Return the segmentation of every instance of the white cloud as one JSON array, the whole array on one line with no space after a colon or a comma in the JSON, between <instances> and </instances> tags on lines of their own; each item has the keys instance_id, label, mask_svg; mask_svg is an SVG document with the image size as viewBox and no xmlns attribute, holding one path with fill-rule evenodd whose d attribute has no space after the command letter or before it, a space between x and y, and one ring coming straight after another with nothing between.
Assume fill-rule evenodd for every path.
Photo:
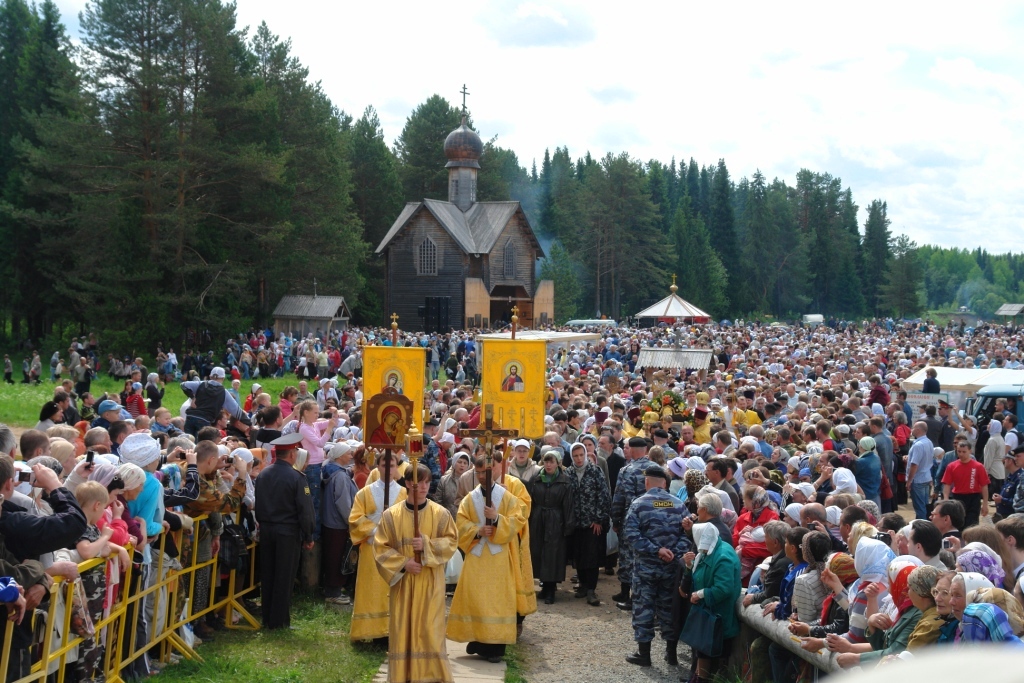
<instances>
[{"instance_id":1,"label":"white cloud","mask_svg":"<svg viewBox=\"0 0 1024 683\"><path fill-rule=\"evenodd\" d=\"M478 3L325 3L312 0L238 0L239 24L253 26L265 19L275 33L292 38L293 50L338 106L358 116L368 103L376 107L389 142L398 136L411 109L435 92L457 103L463 82L470 88L469 104L482 136L514 150L527 167L548 148L567 146L573 156L625 151L640 159L689 160L711 165L724 156L734 179L760 171L792 182L801 167L842 177L862 208L875 198L887 200L893 227L920 242L1024 251L1024 234L1018 216L1024 215L1024 52L1020 10L1013 3L931 3L925 11L918 3L866 2L850 8L817 3L749 4L543 0L496 0ZM80 11L84 0L60 0L63 11Z\"/></svg>"}]
</instances>

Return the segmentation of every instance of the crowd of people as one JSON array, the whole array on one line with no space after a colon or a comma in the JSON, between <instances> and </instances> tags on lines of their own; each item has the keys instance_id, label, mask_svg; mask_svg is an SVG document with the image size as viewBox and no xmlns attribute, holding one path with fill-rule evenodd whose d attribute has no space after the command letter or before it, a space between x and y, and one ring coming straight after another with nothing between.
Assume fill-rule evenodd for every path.
<instances>
[{"instance_id":1,"label":"crowd of people","mask_svg":"<svg viewBox=\"0 0 1024 683\"><path fill-rule=\"evenodd\" d=\"M401 333L398 344L423 348L427 378L422 455L414 472L405 448L381 454L363 446L361 346L393 343L386 332L355 330L299 339L257 330L229 341L221 354L158 350L153 373L139 359L101 362L97 347L74 341L81 380L60 378L35 427L17 438L0 428L5 575L16 577L25 594L7 607L14 615L38 605L49 575L73 575L76 560L113 553L139 568L134 581L113 590L139 591L156 581L154 555L163 548L169 568L185 550L158 541L164 531L192 527L192 517L208 514L192 543L200 561L217 555L226 524L241 510L242 525L260 539L263 626L287 627L291 586L299 563L313 563L326 601L352 607L351 640L389 642L392 680L449 680L443 637L468 643L467 652L496 661L516 641L530 613L557 600L559 584L572 583L574 596L595 607L610 600L629 615L637 649L626 659L650 667L656 634L665 642L665 661L679 665L678 641L688 645L692 660L680 669L680 680L708 681L738 646L739 608L783 624L807 652L828 653L844 668L909 657L927 647L992 641L1018 647L1024 628L1021 581L1024 576L1024 453L1013 400L1003 401L978 424L942 400L914 412L901 382L926 367L1020 367L1021 332L1011 327L940 327L924 322L875 321L813 328L749 324L603 329L598 339L550 347L545 433L535 439L510 439L493 446L460 433L481 426L474 333ZM745 654L757 679L783 682L801 678L810 664L770 638L760 637ZM711 368L641 372L636 366L641 347L713 349ZM111 587L101 575L84 582L97 614L110 605ZM88 382L101 371L125 380L124 392L92 396ZM195 612L208 604L221 572L213 570L196 583ZM259 379L293 373L296 382L275 396L263 390ZM219 618L209 615L194 624L199 639L214 637ZM618 594L597 595L600 571L618 578ZM177 415L162 405L171 386L187 398ZM30 665L31 634L24 632L15 666ZM85 646L75 665L86 680L95 651ZM431 629L411 629L411 613L428 616ZM17 470L30 471L31 481L19 483ZM256 378L243 397L241 381Z\"/></svg>"}]
</instances>

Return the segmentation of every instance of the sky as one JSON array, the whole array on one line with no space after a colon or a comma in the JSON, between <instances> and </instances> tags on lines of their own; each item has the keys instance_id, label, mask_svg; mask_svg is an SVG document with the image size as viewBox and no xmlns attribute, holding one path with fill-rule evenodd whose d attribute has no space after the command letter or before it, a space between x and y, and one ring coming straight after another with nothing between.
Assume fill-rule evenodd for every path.
<instances>
[{"instance_id":1,"label":"sky","mask_svg":"<svg viewBox=\"0 0 1024 683\"><path fill-rule=\"evenodd\" d=\"M1024 39L1024 5L998 2L725 3L502 0L455 3L237 0L238 25L254 28L264 20L275 34L291 39L293 51L336 104L357 118L369 104L376 108L389 144L396 139L413 108L435 92L460 104L463 83L469 89L468 105L480 135L516 152L525 168L542 159L546 147L567 146L572 157L624 152L642 160L696 159L703 166L724 157L734 181L760 170L769 180L778 177L791 184L802 167L838 177L853 190L862 228L869 202L886 200L894 234L905 233L920 244L986 248L993 252L1024 251ZM56 0L73 35L86 0Z\"/></svg>"}]
</instances>

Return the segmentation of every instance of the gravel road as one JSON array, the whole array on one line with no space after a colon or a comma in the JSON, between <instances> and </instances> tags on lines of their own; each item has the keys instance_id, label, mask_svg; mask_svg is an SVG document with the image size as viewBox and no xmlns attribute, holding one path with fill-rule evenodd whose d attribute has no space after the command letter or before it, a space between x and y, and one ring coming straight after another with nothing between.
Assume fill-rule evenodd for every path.
<instances>
[{"instance_id":1,"label":"gravel road","mask_svg":"<svg viewBox=\"0 0 1024 683\"><path fill-rule=\"evenodd\" d=\"M555 605L546 605L539 601L537 613L528 616L520 643L527 670L527 683L632 683L673 682L678 680L679 667L670 667L663 660L665 643L657 638L652 647L652 667L645 668L626 663L625 656L635 650L629 613L619 610L609 598L620 590L616 578L602 573L596 591L603 604L597 608L587 605L585 599L574 599L570 581L560 584ZM690 659L685 645L679 645L679 655L685 669Z\"/></svg>"}]
</instances>

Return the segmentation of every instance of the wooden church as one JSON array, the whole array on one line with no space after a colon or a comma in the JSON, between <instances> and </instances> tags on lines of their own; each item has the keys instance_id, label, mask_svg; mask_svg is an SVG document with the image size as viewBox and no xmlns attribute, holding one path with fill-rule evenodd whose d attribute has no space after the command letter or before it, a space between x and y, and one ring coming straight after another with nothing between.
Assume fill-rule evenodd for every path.
<instances>
[{"instance_id":1,"label":"wooden church","mask_svg":"<svg viewBox=\"0 0 1024 683\"><path fill-rule=\"evenodd\" d=\"M510 321L513 305L519 308L519 325L533 327L553 322L554 294L553 281L536 281L536 261L546 256L519 202L476 202L477 183L483 146L480 137L466 125L465 115L461 125L447 136L444 147L449 175L448 202L428 199L407 204L375 251L386 258L386 312L399 314L402 328L441 332L470 328L497 328Z\"/></svg>"}]
</instances>

